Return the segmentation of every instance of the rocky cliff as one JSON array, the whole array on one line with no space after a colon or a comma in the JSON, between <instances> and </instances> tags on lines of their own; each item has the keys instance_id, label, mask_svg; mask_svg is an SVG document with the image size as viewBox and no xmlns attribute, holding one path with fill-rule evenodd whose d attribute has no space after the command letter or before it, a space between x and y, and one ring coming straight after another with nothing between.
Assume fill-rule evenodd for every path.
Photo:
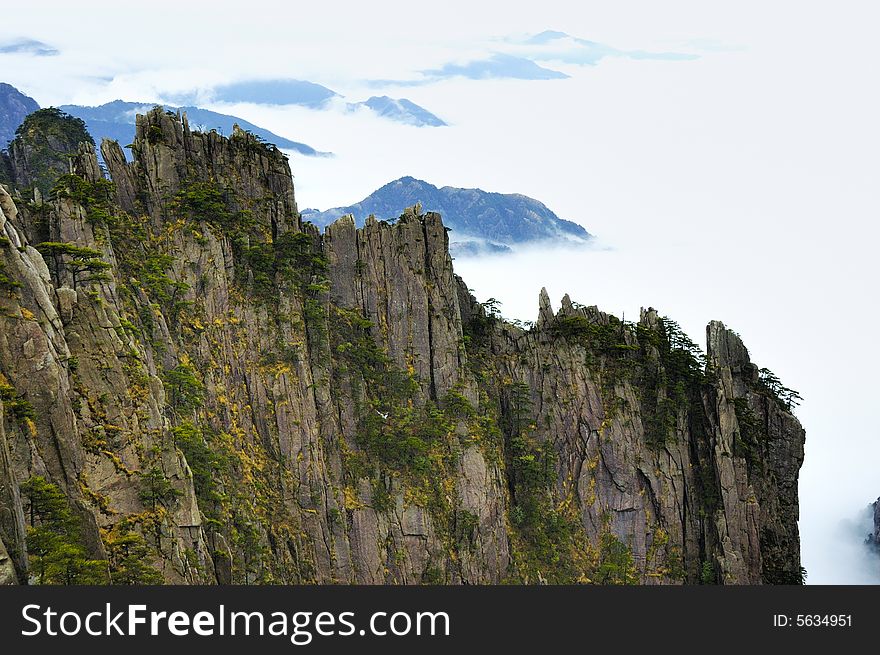
<instances>
[{"instance_id":1,"label":"rocky cliff","mask_svg":"<svg viewBox=\"0 0 880 655\"><path fill-rule=\"evenodd\" d=\"M880 551L880 498L867 506L867 515L870 519L872 527L866 538L865 543L875 551Z\"/></svg>"},{"instance_id":2,"label":"rocky cliff","mask_svg":"<svg viewBox=\"0 0 880 655\"><path fill-rule=\"evenodd\" d=\"M634 324L564 299L557 313L543 292L538 323L528 331L510 324L474 300L454 272L440 215L409 210L393 225L370 218L361 229L347 216L320 231L300 218L286 158L241 130L228 137L191 131L185 118L155 110L139 118L130 164L115 141L100 146L112 181L103 178L89 143L73 154L69 170L46 196L20 185L0 191L0 578L17 582L352 583L775 583L800 581L797 484L805 434L791 412L788 391L755 366L737 335L714 321L708 328L704 356L672 322L647 309Z\"/></svg>"}]
</instances>

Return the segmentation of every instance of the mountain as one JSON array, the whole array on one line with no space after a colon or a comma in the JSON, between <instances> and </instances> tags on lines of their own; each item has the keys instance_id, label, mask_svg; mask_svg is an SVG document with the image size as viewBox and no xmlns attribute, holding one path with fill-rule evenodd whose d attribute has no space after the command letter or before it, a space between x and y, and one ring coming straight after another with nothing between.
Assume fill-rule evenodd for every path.
<instances>
[{"instance_id":1,"label":"mountain","mask_svg":"<svg viewBox=\"0 0 880 655\"><path fill-rule=\"evenodd\" d=\"M308 209L302 210L303 218L323 227L346 214L354 215L360 226L369 214L381 219L393 219L402 214L405 208L419 204L425 209L443 215L445 225L452 230L451 239L455 252L460 255L507 251L514 245L539 241L568 242L585 242L592 237L581 225L559 218L541 202L520 194L505 194L486 192L479 189L466 189L447 186L439 188L427 182L407 176L389 183L356 204L323 211Z\"/></svg>"},{"instance_id":2,"label":"mountain","mask_svg":"<svg viewBox=\"0 0 880 655\"><path fill-rule=\"evenodd\" d=\"M463 77L476 80L497 79L543 80L566 79L570 76L562 72L550 69L539 65L530 59L501 53L497 53L488 58L462 63L448 63L439 69L423 70L422 74L428 78L438 78Z\"/></svg>"},{"instance_id":3,"label":"mountain","mask_svg":"<svg viewBox=\"0 0 880 655\"><path fill-rule=\"evenodd\" d=\"M69 172L70 160L78 151L82 144L95 145L82 120L68 115L56 108L45 108L28 114L17 129L15 138L8 143L8 152L0 152L0 181L10 184L20 189L36 189L44 196L48 195L59 177Z\"/></svg>"},{"instance_id":4,"label":"mountain","mask_svg":"<svg viewBox=\"0 0 880 655\"><path fill-rule=\"evenodd\" d=\"M140 103L117 100L98 106L63 105L59 109L85 121L89 131L98 143L105 138L117 141L124 146L132 142L135 134L135 118L138 113L143 113L153 107L153 103ZM303 155L312 156L326 155L305 144L285 138L240 118L190 106L178 107L166 106L166 110L174 112L185 112L191 125L207 130L215 129L223 134L231 134L235 124L282 149L293 150Z\"/></svg>"},{"instance_id":5,"label":"mountain","mask_svg":"<svg viewBox=\"0 0 880 655\"><path fill-rule=\"evenodd\" d=\"M313 108L322 108L330 99L341 96L330 89L319 84L300 80L288 79L286 80L254 80L237 82L215 87L212 91L212 97L214 101L232 103L245 102L259 104L290 105L300 105Z\"/></svg>"},{"instance_id":6,"label":"mountain","mask_svg":"<svg viewBox=\"0 0 880 655\"><path fill-rule=\"evenodd\" d=\"M116 141L101 144L110 179L101 174L91 142L81 143L51 195L40 201L20 189L0 190L0 579L10 583L435 583L757 584L802 582L798 528L798 475L804 453L804 431L791 412L793 394L753 363L739 336L715 320L707 326L705 355L673 322L646 308L636 324L564 298L556 312L542 290L533 327L503 321L491 304L480 305L455 273L442 217L410 208L393 224L369 218L361 229L348 216L321 230L299 218L287 159L248 133L197 133L175 116L158 109L138 117L131 164ZM61 114L45 126L63 134L77 127Z\"/></svg>"},{"instance_id":7,"label":"mountain","mask_svg":"<svg viewBox=\"0 0 880 655\"><path fill-rule=\"evenodd\" d=\"M210 97L214 102L235 103L243 102L272 105L295 105L317 110L324 110L332 108L334 99L343 99L342 95L322 85L307 81L291 79L276 79L274 80L245 80L215 87L210 92ZM447 125L441 119L424 108L407 99L397 99L384 96L374 96L365 101L359 102L346 102L341 105L350 110L366 107L385 119L421 127L430 126L434 127Z\"/></svg>"},{"instance_id":8,"label":"mountain","mask_svg":"<svg viewBox=\"0 0 880 655\"><path fill-rule=\"evenodd\" d=\"M382 117L416 126L444 126L448 125L442 119L416 104L406 99L396 99L385 96L374 96L356 105L367 107Z\"/></svg>"},{"instance_id":9,"label":"mountain","mask_svg":"<svg viewBox=\"0 0 880 655\"><path fill-rule=\"evenodd\" d=\"M15 136L15 131L27 115L39 109L37 102L19 91L14 87L5 83L0 83L0 149L4 149Z\"/></svg>"}]
</instances>

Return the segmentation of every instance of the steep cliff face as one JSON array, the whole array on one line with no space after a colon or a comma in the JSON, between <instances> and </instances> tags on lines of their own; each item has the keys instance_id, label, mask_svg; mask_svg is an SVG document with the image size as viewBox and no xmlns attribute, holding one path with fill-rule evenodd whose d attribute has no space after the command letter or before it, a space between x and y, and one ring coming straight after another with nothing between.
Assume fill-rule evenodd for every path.
<instances>
[{"instance_id":1,"label":"steep cliff face","mask_svg":"<svg viewBox=\"0 0 880 655\"><path fill-rule=\"evenodd\" d=\"M287 162L279 151L238 130L229 138L190 131L185 119L156 110L139 120L130 164L115 141L101 144L112 182L103 179L90 147L84 145L47 199L0 192L0 305L0 544L0 580L49 581L59 567L48 550L34 553L35 531L56 525L82 549L73 580L105 560L106 581L139 582L158 574L167 582L470 583L524 582L691 583L796 582L800 577L797 489L804 434L775 383L759 372L738 337L719 323L709 325L706 361L675 325L648 309L634 325L564 299L558 314L542 293L539 322L526 332L477 304L454 273L441 216L407 211L394 225L370 219L361 230L346 216L323 232L299 219ZM48 500L59 489L74 519L54 523ZM135 568L132 552L147 556L151 570Z\"/></svg>"}]
</instances>

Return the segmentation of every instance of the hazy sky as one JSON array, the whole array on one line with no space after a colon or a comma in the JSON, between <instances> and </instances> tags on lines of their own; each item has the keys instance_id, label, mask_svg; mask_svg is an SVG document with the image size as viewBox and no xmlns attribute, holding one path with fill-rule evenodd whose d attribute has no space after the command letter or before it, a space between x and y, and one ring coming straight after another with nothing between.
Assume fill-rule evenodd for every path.
<instances>
[{"instance_id":1,"label":"hazy sky","mask_svg":"<svg viewBox=\"0 0 880 655\"><path fill-rule=\"evenodd\" d=\"M42 105L127 100L156 101L235 80L293 78L323 83L353 101L380 94L410 98L450 123L448 128L414 128L359 112L248 105L210 105L337 156L323 159L292 157L299 205L323 209L355 202L397 176L412 175L439 184L529 194L599 236L601 247L590 251L527 251L508 257L456 261L456 267L482 299L495 296L509 316L534 319L539 288L546 284L557 307L561 294L632 319L648 304L679 321L698 342L709 319L721 319L742 335L757 364L769 367L805 397L798 414L807 429L807 455L801 478L801 522L804 561L811 583L877 581L859 555L857 514L880 493L880 429L875 413L880 351L874 342L880 202L880 98L875 71L880 54L876 30L880 13L875 2L527 2L211 3L153 3L128 9L119 3L53 3L32 1L7 12L0 27L0 77L34 96ZM545 80L439 78L428 84L377 87L371 80L421 80L423 71L487 60L499 54L529 58L569 78ZM616 53L589 64L581 64L585 50L575 39L560 40L555 50L525 44L527 36L552 29L605 45ZM688 54L690 58L663 58L664 53Z\"/></svg>"}]
</instances>

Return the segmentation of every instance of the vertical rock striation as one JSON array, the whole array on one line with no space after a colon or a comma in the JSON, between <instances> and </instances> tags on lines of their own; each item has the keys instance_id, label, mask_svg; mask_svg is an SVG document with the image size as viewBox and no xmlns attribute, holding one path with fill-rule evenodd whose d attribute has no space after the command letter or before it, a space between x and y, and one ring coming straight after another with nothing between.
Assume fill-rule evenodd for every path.
<instances>
[{"instance_id":1,"label":"vertical rock striation","mask_svg":"<svg viewBox=\"0 0 880 655\"><path fill-rule=\"evenodd\" d=\"M392 224L369 219L361 230L346 216L320 231L299 218L288 164L280 151L237 129L230 137L192 132L185 118L155 110L138 119L131 164L114 141L100 146L113 183L103 179L91 148L80 147L50 196L0 190L0 383L0 580L27 582L26 530L40 527L18 487L38 476L60 489L78 518L80 540L89 557L108 560L109 581L144 581L150 572L135 571L123 555L136 541L163 580L174 583L498 583L502 582L721 583L795 582L800 580L797 486L804 434L783 394L752 363L739 337L719 323L709 324L705 359L674 324L647 309L635 325L564 298L558 313L543 291L538 323L528 331L506 323L473 299L453 268L440 215L409 210Z\"/></svg>"}]
</instances>

